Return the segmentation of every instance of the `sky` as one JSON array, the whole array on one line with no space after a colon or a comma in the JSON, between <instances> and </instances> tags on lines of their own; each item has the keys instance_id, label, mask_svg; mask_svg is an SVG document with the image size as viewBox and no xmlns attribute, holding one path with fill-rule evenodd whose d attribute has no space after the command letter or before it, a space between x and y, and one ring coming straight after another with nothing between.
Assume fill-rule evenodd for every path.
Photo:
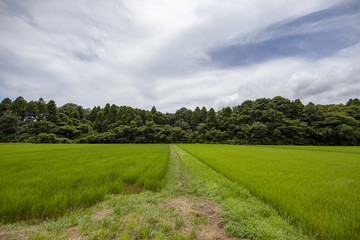
<instances>
[{"instance_id":1,"label":"sky","mask_svg":"<svg viewBox=\"0 0 360 240\"><path fill-rule=\"evenodd\" d=\"M236 106L247 100L282 96L291 100L300 99L305 105L311 101L317 104L345 103L351 98L360 98L360 0L304 0L300 1L268 0L113 0L100 1L95 0L0 0L0 100L8 97L14 101L20 95L28 101L43 98L47 101L54 99L58 107L71 102L89 108L107 103L150 110L153 105L161 112L174 112L182 107L193 109L197 106L218 109L227 106Z\"/></svg>"}]
</instances>

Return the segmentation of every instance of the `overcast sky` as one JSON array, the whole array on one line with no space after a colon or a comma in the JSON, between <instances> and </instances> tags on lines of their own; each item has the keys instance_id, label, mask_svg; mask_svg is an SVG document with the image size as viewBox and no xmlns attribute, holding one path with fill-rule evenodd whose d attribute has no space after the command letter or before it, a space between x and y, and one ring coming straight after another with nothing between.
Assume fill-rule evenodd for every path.
<instances>
[{"instance_id":1,"label":"overcast sky","mask_svg":"<svg viewBox=\"0 0 360 240\"><path fill-rule=\"evenodd\" d=\"M360 98L360 0L343 1L335 0L304 0L300 1L274 0L120 0L0 0L0 99L7 97L13 99L21 95L28 101L43 98L47 101L54 99L58 106L71 102L91 108L95 105L103 106L107 103L149 109L154 105L162 112L173 112L182 107L193 108L197 106L220 108L224 106L235 106L248 99L253 100L264 97L271 98L279 95L293 100L299 98L306 104L310 101L321 104L346 103L349 98Z\"/></svg>"}]
</instances>

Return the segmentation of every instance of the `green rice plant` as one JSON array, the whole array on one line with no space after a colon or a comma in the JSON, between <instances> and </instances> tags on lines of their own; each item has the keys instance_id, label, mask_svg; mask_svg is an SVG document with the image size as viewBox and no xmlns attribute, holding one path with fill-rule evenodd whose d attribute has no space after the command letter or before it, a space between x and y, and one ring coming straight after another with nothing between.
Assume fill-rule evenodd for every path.
<instances>
[{"instance_id":1,"label":"green rice plant","mask_svg":"<svg viewBox=\"0 0 360 240\"><path fill-rule=\"evenodd\" d=\"M284 216L312 236L318 239L360 239L360 147L332 147L298 146L250 146L182 144L179 146L227 178L246 187L249 191L273 206Z\"/></svg>"},{"instance_id":2,"label":"green rice plant","mask_svg":"<svg viewBox=\"0 0 360 240\"><path fill-rule=\"evenodd\" d=\"M104 145L99 144L89 145L54 145L46 144L42 145L20 144L0 144L0 221L13 221L21 219L53 217L63 214L65 211L83 207L87 207L104 199L105 194L114 194L121 193L129 184L151 190L159 190L162 184L162 180L165 174L169 155L169 146L164 144L156 144L122 145L118 144Z\"/></svg>"}]
</instances>

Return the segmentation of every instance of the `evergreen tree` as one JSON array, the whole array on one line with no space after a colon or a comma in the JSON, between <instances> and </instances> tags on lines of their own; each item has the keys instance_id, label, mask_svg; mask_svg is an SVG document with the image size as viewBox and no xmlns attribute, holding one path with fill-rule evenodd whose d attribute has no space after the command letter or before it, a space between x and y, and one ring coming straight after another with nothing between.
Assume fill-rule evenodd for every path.
<instances>
[{"instance_id":1,"label":"evergreen tree","mask_svg":"<svg viewBox=\"0 0 360 240\"><path fill-rule=\"evenodd\" d=\"M153 116L151 112L147 111L145 115L145 117L146 123L147 121L152 122L153 120Z\"/></svg>"},{"instance_id":2,"label":"evergreen tree","mask_svg":"<svg viewBox=\"0 0 360 240\"><path fill-rule=\"evenodd\" d=\"M174 142L256 144L271 144L360 145L360 105L358 99L350 99L347 104L317 105L310 103L305 107L299 99L293 101L280 97L276 97L272 99L263 98L252 101L248 100L233 108L226 107L217 113L212 107L208 112L204 106L201 110L197 106L194 111L182 107L174 113L161 113L153 107L152 112L125 106L118 107L114 105L106 104L104 108L95 107L91 110L72 103L65 104L58 109L53 99L47 103L41 98L37 101L26 102L21 96L13 102L8 98L3 99L0 105L0 142L28 141L33 142L47 142L112 143L157 143Z\"/></svg>"},{"instance_id":3,"label":"evergreen tree","mask_svg":"<svg viewBox=\"0 0 360 240\"><path fill-rule=\"evenodd\" d=\"M14 114L18 116L20 120L24 120L26 113L25 115L27 104L27 103L25 99L23 97L19 96L16 100L11 103L9 107L9 111L10 111Z\"/></svg>"},{"instance_id":4,"label":"evergreen tree","mask_svg":"<svg viewBox=\"0 0 360 240\"><path fill-rule=\"evenodd\" d=\"M45 119L46 115L46 103L43 98L39 98L39 100L37 101L36 120L39 121L40 121Z\"/></svg>"},{"instance_id":5,"label":"evergreen tree","mask_svg":"<svg viewBox=\"0 0 360 240\"><path fill-rule=\"evenodd\" d=\"M109 113L107 117L108 123L109 124L115 123L116 121L117 111L118 107L116 105L112 104L109 110Z\"/></svg>"},{"instance_id":6,"label":"evergreen tree","mask_svg":"<svg viewBox=\"0 0 360 240\"><path fill-rule=\"evenodd\" d=\"M12 100L8 98L5 98L5 100L4 98L0 104L0 114L1 114L9 109L10 104L11 106Z\"/></svg>"},{"instance_id":7,"label":"evergreen tree","mask_svg":"<svg viewBox=\"0 0 360 240\"><path fill-rule=\"evenodd\" d=\"M207 117L207 111L206 107L202 107L201 111L200 112L200 122L202 123L206 123Z\"/></svg>"},{"instance_id":8,"label":"evergreen tree","mask_svg":"<svg viewBox=\"0 0 360 240\"><path fill-rule=\"evenodd\" d=\"M217 127L217 118L215 110L212 108L208 111L207 116L207 121L206 119L207 124L207 129L210 130Z\"/></svg>"},{"instance_id":9,"label":"evergreen tree","mask_svg":"<svg viewBox=\"0 0 360 240\"><path fill-rule=\"evenodd\" d=\"M191 125L193 129L194 130L195 130L200 121L200 108L198 107L197 106L191 116Z\"/></svg>"},{"instance_id":10,"label":"evergreen tree","mask_svg":"<svg viewBox=\"0 0 360 240\"><path fill-rule=\"evenodd\" d=\"M97 113L101 110L100 106L96 107L94 106L89 115L88 118L91 122L94 122L95 121L97 117Z\"/></svg>"},{"instance_id":11,"label":"evergreen tree","mask_svg":"<svg viewBox=\"0 0 360 240\"><path fill-rule=\"evenodd\" d=\"M56 123L58 119L58 110L56 106L55 101L51 100L46 104L46 120L51 122Z\"/></svg>"},{"instance_id":12,"label":"evergreen tree","mask_svg":"<svg viewBox=\"0 0 360 240\"><path fill-rule=\"evenodd\" d=\"M156 107L154 105L151 109L151 113L154 115L157 111Z\"/></svg>"},{"instance_id":13,"label":"evergreen tree","mask_svg":"<svg viewBox=\"0 0 360 240\"><path fill-rule=\"evenodd\" d=\"M36 120L37 110L37 103L35 101L31 101L27 104L25 114L25 119L23 119L27 122L34 121Z\"/></svg>"},{"instance_id":14,"label":"evergreen tree","mask_svg":"<svg viewBox=\"0 0 360 240\"><path fill-rule=\"evenodd\" d=\"M75 109L74 109L70 115L71 118L80 119L80 114L77 108Z\"/></svg>"},{"instance_id":15,"label":"evergreen tree","mask_svg":"<svg viewBox=\"0 0 360 240\"><path fill-rule=\"evenodd\" d=\"M107 120L110 110L110 105L111 104L107 103L104 108L103 111L105 117Z\"/></svg>"}]
</instances>

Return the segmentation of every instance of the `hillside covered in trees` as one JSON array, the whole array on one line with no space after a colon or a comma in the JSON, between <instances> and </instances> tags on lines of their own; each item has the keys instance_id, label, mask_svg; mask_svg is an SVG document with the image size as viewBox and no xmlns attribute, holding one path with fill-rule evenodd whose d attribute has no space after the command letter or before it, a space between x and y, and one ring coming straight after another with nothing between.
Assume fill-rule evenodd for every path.
<instances>
[{"instance_id":1,"label":"hillside covered in trees","mask_svg":"<svg viewBox=\"0 0 360 240\"><path fill-rule=\"evenodd\" d=\"M360 99L350 99L346 105L317 105L310 103L304 106L300 100L291 101L279 96L272 99L261 98L254 101L248 100L233 108L227 107L217 112L213 108L209 109L197 107L194 111L183 107L174 113L164 113L157 111L154 106L150 111L124 106L106 104L103 109L99 106L92 109L86 109L74 103L68 103L58 108L53 100L47 102L41 98L37 101L27 101L21 96L12 101L8 98L3 99L0 105L0 142L55 143L167 143L171 142L192 143L264 144L325 145L360 145Z\"/></svg>"}]
</instances>

